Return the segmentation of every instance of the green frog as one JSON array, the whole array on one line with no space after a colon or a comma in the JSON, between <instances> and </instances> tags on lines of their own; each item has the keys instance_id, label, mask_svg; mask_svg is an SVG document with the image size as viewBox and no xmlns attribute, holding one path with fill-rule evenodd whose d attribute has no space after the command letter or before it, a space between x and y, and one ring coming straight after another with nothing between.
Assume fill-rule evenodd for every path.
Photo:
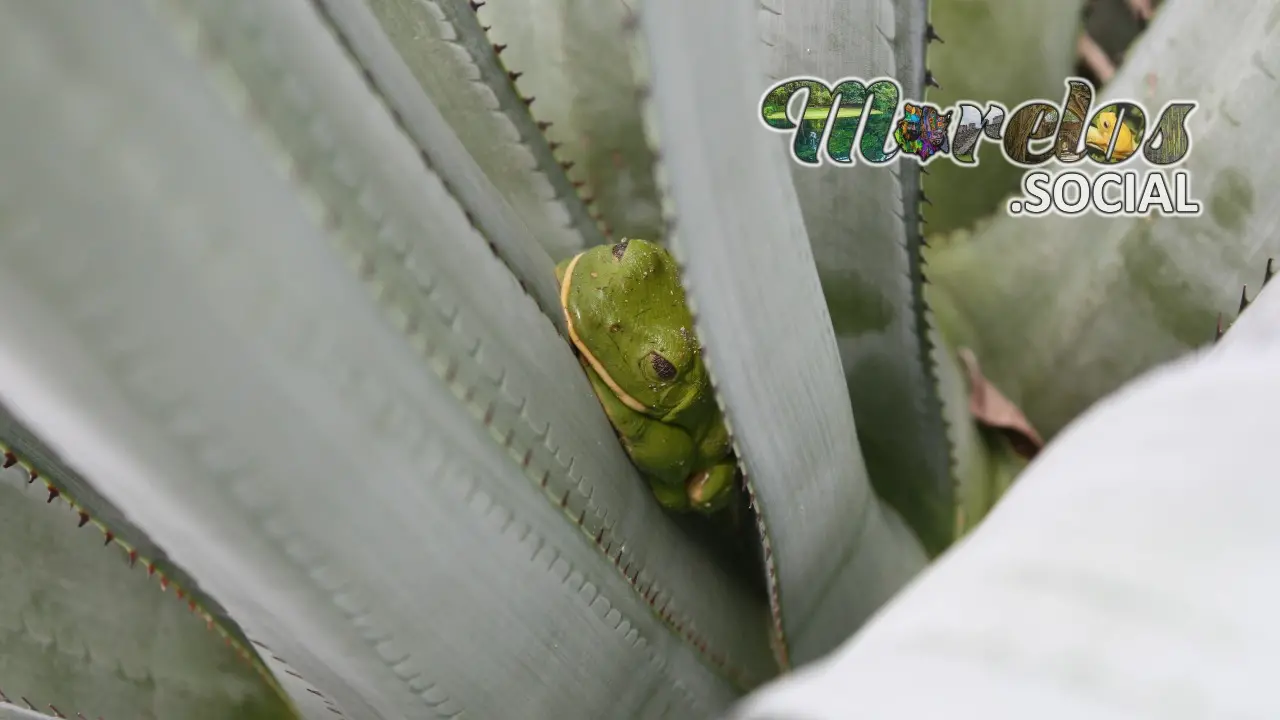
<instances>
[{"instance_id":1,"label":"green frog","mask_svg":"<svg viewBox=\"0 0 1280 720\"><path fill-rule=\"evenodd\" d=\"M674 259L662 246L641 239L624 239L616 244L593 247L559 264L556 271L568 332L593 388L629 456L648 481L658 501L667 509L711 514L729 506L737 490L736 467L725 422L715 398Z\"/></svg>"}]
</instances>

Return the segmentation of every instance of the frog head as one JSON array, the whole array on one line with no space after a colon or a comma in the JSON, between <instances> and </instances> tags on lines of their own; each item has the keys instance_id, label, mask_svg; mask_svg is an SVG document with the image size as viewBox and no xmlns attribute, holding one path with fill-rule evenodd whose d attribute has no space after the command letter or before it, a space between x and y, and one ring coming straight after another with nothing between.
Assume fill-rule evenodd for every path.
<instances>
[{"instance_id":1,"label":"frog head","mask_svg":"<svg viewBox=\"0 0 1280 720\"><path fill-rule=\"evenodd\" d=\"M561 285L561 299L571 341L584 358L621 401L634 410L659 420L680 424L681 417L709 397L709 381L675 261L663 247L641 239L625 239L612 246L601 245L582 252L557 269Z\"/></svg>"}]
</instances>

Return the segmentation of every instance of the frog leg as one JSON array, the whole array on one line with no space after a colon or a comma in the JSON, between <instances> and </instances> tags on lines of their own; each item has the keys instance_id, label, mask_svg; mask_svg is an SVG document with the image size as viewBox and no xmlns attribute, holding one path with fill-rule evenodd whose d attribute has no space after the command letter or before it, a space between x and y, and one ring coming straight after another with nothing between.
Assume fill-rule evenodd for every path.
<instances>
[{"instance_id":1,"label":"frog leg","mask_svg":"<svg viewBox=\"0 0 1280 720\"><path fill-rule=\"evenodd\" d=\"M729 459L690 476L686 488L689 505L695 510L704 514L712 514L726 507L732 498L737 487L736 480L737 465Z\"/></svg>"},{"instance_id":2,"label":"frog leg","mask_svg":"<svg viewBox=\"0 0 1280 720\"><path fill-rule=\"evenodd\" d=\"M683 429L646 416L623 404L591 367L585 361L583 365L594 391L632 461L639 468L649 481L657 498L662 505L672 510L689 510L689 504L685 481L689 477L695 449L692 437Z\"/></svg>"}]
</instances>

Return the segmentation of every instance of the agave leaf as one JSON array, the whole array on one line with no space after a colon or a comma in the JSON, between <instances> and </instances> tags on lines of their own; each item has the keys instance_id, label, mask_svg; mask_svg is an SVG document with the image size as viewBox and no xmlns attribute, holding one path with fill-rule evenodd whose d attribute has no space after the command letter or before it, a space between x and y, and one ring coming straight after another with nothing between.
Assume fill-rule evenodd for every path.
<instances>
[{"instance_id":1,"label":"agave leaf","mask_svg":"<svg viewBox=\"0 0 1280 720\"><path fill-rule=\"evenodd\" d=\"M519 95L467 0L320 0L328 19L363 64L385 101L402 115L409 127L415 126L422 102L402 76L405 65L457 134L459 140L548 253L557 260L604 241L597 223L560 167L541 130L529 112L529 96ZM367 20L369 11L378 18L386 39L374 36ZM412 130L420 148L432 148L435 138ZM403 63L394 63L384 49L387 38L403 58ZM486 209L483 203L466 206L475 214Z\"/></svg>"},{"instance_id":2,"label":"agave leaf","mask_svg":"<svg viewBox=\"0 0 1280 720\"><path fill-rule=\"evenodd\" d=\"M970 412L969 399L972 387L963 370L963 365L958 353L947 345L940 332L934 331L934 350L945 421L947 425L954 460L953 471L956 483L956 504L949 519L953 537L959 537L977 525L1003 495L1026 464L1014 451L1008 440L999 433L980 426Z\"/></svg>"},{"instance_id":3,"label":"agave leaf","mask_svg":"<svg viewBox=\"0 0 1280 720\"><path fill-rule=\"evenodd\" d=\"M305 3L168 5L158 17L129 2L108 9L40 4L6 7L3 42L4 126L51 142L1 145L4 166L24 183L2 185L4 338L0 393L18 418L142 527L229 609L249 635L311 680L346 714L364 717L423 717L469 710L490 717L518 702L532 714L712 713L772 671L764 638L764 607L670 523L627 463L568 349L408 147L389 117L368 107L357 68L332 61L339 47ZM256 104L266 76L292 79L278 104ZM299 98L312 104L307 124L282 122ZM333 241L362 270L364 283L344 267ZM253 39L269 39L273 55L252 55Z\"/></svg>"},{"instance_id":4,"label":"agave leaf","mask_svg":"<svg viewBox=\"0 0 1280 720\"><path fill-rule=\"evenodd\" d=\"M646 125L659 156L658 179L667 203L668 240L678 261L718 393L757 509L775 614L775 630L791 660L801 663L831 649L924 564L924 556L916 540L893 512L881 506L867 482L835 340L785 155L757 121L761 71L754 3L688 3L675 0L647 0L640 14L636 50L651 101L646 106Z\"/></svg>"},{"instance_id":5,"label":"agave leaf","mask_svg":"<svg viewBox=\"0 0 1280 720\"><path fill-rule=\"evenodd\" d=\"M455 122L461 121L462 132L493 131L493 126L521 126L523 108L514 119L494 114L477 94L486 94L464 79L454 77L452 86L436 74L440 64L424 64L417 76L405 61L441 49L425 41L415 22L402 21L391 3L377 4L394 33L388 36L375 13L361 0L330 0L320 5L332 30L363 69L368 88L388 109L402 131L412 140L424 163L438 174L465 210L469 221L488 239L494 250L557 326L563 326L563 313L559 305L552 260L542 240L549 239L549 247L559 252L583 245L585 238L573 239L573 229L547 225L557 214L553 204L544 201L546 181L533 178L538 172L561 180L558 168L508 167L539 156L539 149L513 148L497 141L481 142L468 135L472 145L480 144L479 155L472 155L423 87L428 82L451 103L460 95L470 101L449 106ZM502 185L496 187L476 158L486 162ZM403 59L392 39L399 39L406 55ZM464 122L468 113L481 119L476 122ZM279 78L261 78L268 84L281 82ZM445 54L460 63L456 50ZM507 153L499 161L495 151ZM437 31L444 32L441 26L431 25Z\"/></svg>"},{"instance_id":6,"label":"agave leaf","mask_svg":"<svg viewBox=\"0 0 1280 720\"><path fill-rule=\"evenodd\" d=\"M1280 490L1275 480L1274 417L1280 398L1280 336L1280 291L1265 291L1221 346L1154 370L1092 408L1046 448L986 522L896 599L862 633L829 658L751 697L733 718L845 718L851 705L870 716L942 717L962 712L973 717L1274 717L1280 707L1267 682L1273 673L1280 587L1272 578L1280 531L1273 517ZM935 692L917 692L923 682Z\"/></svg>"},{"instance_id":7,"label":"agave leaf","mask_svg":"<svg viewBox=\"0 0 1280 720\"><path fill-rule=\"evenodd\" d=\"M980 103L999 102L1009 110L1028 100L1043 99L1059 103L1066 93L1064 79L1073 73L1076 62L1076 50L1085 0L1020 0L946 0L933 3L932 21L945 41L931 46L930 62L940 86L929 91L929 101L945 108L960 101ZM997 146L989 144L978 152L978 166L962 165L950 159L930 164L923 186L931 204L923 213L930 233L948 232L969 226L998 209L1005 196L1016 190L1024 171L1006 161Z\"/></svg>"},{"instance_id":8,"label":"agave leaf","mask_svg":"<svg viewBox=\"0 0 1280 720\"><path fill-rule=\"evenodd\" d=\"M52 717L58 717L56 716L19 706L0 700L0 720L47 720Z\"/></svg>"},{"instance_id":9,"label":"agave leaf","mask_svg":"<svg viewBox=\"0 0 1280 720\"><path fill-rule=\"evenodd\" d=\"M54 716L20 707L0 701L0 720L46 720Z\"/></svg>"},{"instance_id":10,"label":"agave leaf","mask_svg":"<svg viewBox=\"0 0 1280 720\"><path fill-rule=\"evenodd\" d=\"M854 165L839 165L820 155L821 166L791 165L792 177L835 332L861 446L873 486L903 516L933 553L941 550L952 538L955 499L949 446L928 339L928 316L922 293L919 220L915 205L904 205L904 199L916 200L919 192L919 164L900 158L887 166L867 164L854 150ZM902 78L906 99L919 98L926 33L925 1L766 0L759 11L767 81L762 88L794 76L817 77L833 83L849 74L870 80L886 76ZM916 18L910 26L899 21L904 14Z\"/></svg>"},{"instance_id":11,"label":"agave leaf","mask_svg":"<svg viewBox=\"0 0 1280 720\"><path fill-rule=\"evenodd\" d=\"M1219 348L1227 348L1233 351L1235 347L1267 346L1276 344L1280 339L1280 299L1274 297L1280 293L1274 290L1267 291L1265 287L1240 315L1215 346ZM1268 298L1266 302L1258 302L1264 297Z\"/></svg>"},{"instance_id":12,"label":"agave leaf","mask_svg":"<svg viewBox=\"0 0 1280 720\"><path fill-rule=\"evenodd\" d=\"M194 602L203 621L210 623L230 642L252 655L248 640L222 607L181 567L171 560L159 546L60 457L21 425L7 408L0 406L0 436L6 464L19 463L33 489L49 503L58 500L60 506L65 505L80 527L87 527L91 521L96 535L102 540L101 547L109 548L98 555L99 561L106 563L109 558L146 568L149 575L159 576L157 581L173 587Z\"/></svg>"},{"instance_id":13,"label":"agave leaf","mask_svg":"<svg viewBox=\"0 0 1280 720\"><path fill-rule=\"evenodd\" d=\"M1243 138L1265 136L1271 109L1280 112L1280 93L1270 92L1280 74L1280 16L1273 3L1253 1L1212 8L1182 0L1166 2L1096 106L1111 98L1133 97L1154 112L1174 98L1201 102L1187 123L1195 144L1179 168L1192 172L1191 192L1204 204L1201 217L1131 219L1094 216L1027 218L998 217L969 233L940 238L930 256L930 304L954 306L953 343L974 348L988 377L1019 405L1042 433L1049 437L1090 404L1145 369L1213 340L1217 316L1235 314L1243 284L1256 288L1263 277L1267 258L1280 254L1280 206L1263 201L1280 189L1280 169L1258 161L1257 153ZM1139 156L1118 167L1128 170L1148 168Z\"/></svg>"},{"instance_id":14,"label":"agave leaf","mask_svg":"<svg viewBox=\"0 0 1280 720\"><path fill-rule=\"evenodd\" d=\"M293 717L274 687L248 663L173 592L161 593L157 580L140 567L130 568L116 548L103 547L102 536L91 527L77 528L77 513L60 498L48 499L43 483L30 482L26 470L16 466L0 473L0 608L0 691L14 704L30 703L50 715L55 711L116 718L190 718L196 720Z\"/></svg>"},{"instance_id":15,"label":"agave leaf","mask_svg":"<svg viewBox=\"0 0 1280 720\"><path fill-rule=\"evenodd\" d=\"M501 62L510 71L520 74L515 83L523 96L537 98L529 110L538 121L548 124L545 135L557 146L556 157L568 166L568 176L584 185L583 193L590 198L589 205L599 213L605 234L612 237L639 237L661 241L663 228L653 173L653 155L644 139L636 80L622 27L638 0L487 0L476 10L492 41L504 47Z\"/></svg>"},{"instance_id":16,"label":"agave leaf","mask_svg":"<svg viewBox=\"0 0 1280 720\"><path fill-rule=\"evenodd\" d=\"M98 563L110 566L113 560L151 579L153 598L156 588L177 598L175 605L185 608L218 639L219 653L225 645L250 664L276 693L291 698L303 718L331 716L332 701L262 644L252 639L200 585L149 537L57 454L20 424L8 409L0 404L0 434L5 464L13 463L48 506L54 503L80 527L78 535L94 537ZM64 666L54 676L64 678L60 691L86 696L95 709L111 709L108 705L93 698L103 689L92 675ZM81 595L92 603L96 631L101 610L115 594L99 588ZM123 593L120 604L150 612L153 602L138 599L139 590ZM29 672L33 664L19 641L15 648L6 648L0 655L18 657L18 666ZM29 685L9 669L0 676L12 689ZM162 681L155 696L168 704L172 694ZM91 647L100 658L115 658L112 648ZM165 666L147 670L163 680L172 669ZM94 577L79 573L64 585L89 581ZM16 542L11 544L29 557L37 552ZM148 636L140 630L132 644L147 644ZM57 609L65 597L43 603L42 607ZM70 708L74 699L45 703ZM42 562L46 560L43 550L45 543L36 542ZM277 718L282 711L279 707L265 711ZM161 654L157 662L173 662L173 658ZM93 636L94 630L69 634ZM21 600L0 604L14 608ZM121 626L137 631L123 618ZM238 716L247 709L229 708ZM129 663L122 660L115 665L128 668ZM122 581L111 579L110 584L118 587ZM124 716L136 716L138 712L124 712ZM41 692L30 692L29 696L41 696ZM117 692L116 702L123 701ZM156 680L143 680L154 685Z\"/></svg>"}]
</instances>

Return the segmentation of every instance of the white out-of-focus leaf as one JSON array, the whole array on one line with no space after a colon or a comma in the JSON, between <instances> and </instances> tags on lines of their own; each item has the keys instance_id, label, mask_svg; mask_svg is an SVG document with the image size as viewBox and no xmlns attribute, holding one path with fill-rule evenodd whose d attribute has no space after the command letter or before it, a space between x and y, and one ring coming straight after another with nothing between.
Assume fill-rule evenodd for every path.
<instances>
[{"instance_id":1,"label":"white out-of-focus leaf","mask_svg":"<svg viewBox=\"0 0 1280 720\"><path fill-rule=\"evenodd\" d=\"M1275 573L1280 537L1274 511L1280 500L1275 442L1280 394L1279 291L1264 291L1226 343L1154 370L1101 402L1069 426L1036 459L986 521L903 592L864 631L831 656L749 698L733 717L743 720L822 720L848 717L851 708L868 717L1031 718L1266 718L1280 715L1280 701L1271 689L1280 638L1280 581Z\"/></svg>"},{"instance_id":2,"label":"white out-of-focus leaf","mask_svg":"<svg viewBox=\"0 0 1280 720\"><path fill-rule=\"evenodd\" d=\"M646 128L660 158L658 176L667 214L668 240L682 272L697 328L756 507L767 558L776 627L791 661L804 662L834 647L925 564L919 543L894 512L881 505L868 484L834 334L783 148L761 128L758 116L762 74L755 2L692 3L681 0L646 0L638 18L637 55L650 101L646 105Z\"/></svg>"}]
</instances>

